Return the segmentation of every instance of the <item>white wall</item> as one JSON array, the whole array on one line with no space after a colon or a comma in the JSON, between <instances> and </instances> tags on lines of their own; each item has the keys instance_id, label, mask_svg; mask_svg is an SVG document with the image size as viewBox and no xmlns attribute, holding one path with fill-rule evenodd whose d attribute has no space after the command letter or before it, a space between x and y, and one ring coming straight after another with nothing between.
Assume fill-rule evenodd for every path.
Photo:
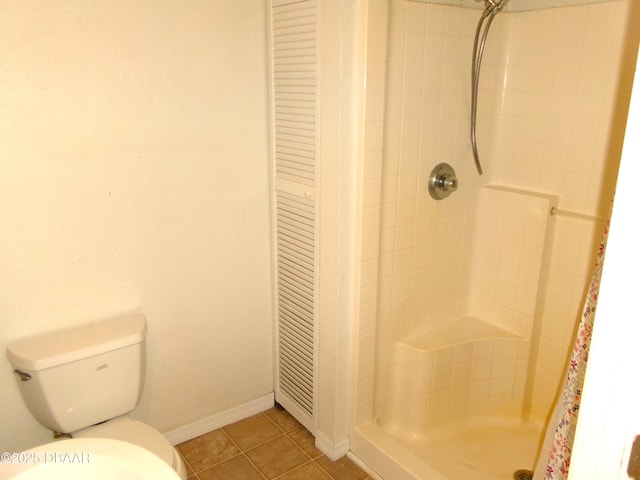
<instances>
[{"instance_id":1,"label":"white wall","mask_svg":"<svg viewBox=\"0 0 640 480\"><path fill-rule=\"evenodd\" d=\"M266 9L264 0L133 1L13 2L2 0L0 90L0 222L0 349L13 339L138 306L148 319L148 374L143 399L135 415L165 432L272 392L268 143L266 66ZM0 450L12 451L50 440L49 433L32 419L19 396L9 363L0 355Z\"/></svg>"}]
</instances>

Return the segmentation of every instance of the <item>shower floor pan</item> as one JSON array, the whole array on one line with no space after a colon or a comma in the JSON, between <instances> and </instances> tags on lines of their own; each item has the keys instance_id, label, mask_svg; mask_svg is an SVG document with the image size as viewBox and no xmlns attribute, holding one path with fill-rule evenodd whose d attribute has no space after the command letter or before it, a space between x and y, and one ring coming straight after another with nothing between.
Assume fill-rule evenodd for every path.
<instances>
[{"instance_id":1,"label":"shower floor pan","mask_svg":"<svg viewBox=\"0 0 640 480\"><path fill-rule=\"evenodd\" d=\"M443 428L431 433L427 437L407 442L403 441L414 453L419 453L428 463L451 479L473 478L477 480L512 480L515 471L522 469L533 469L542 435L542 426L503 419L493 419L489 417L470 419L459 424Z\"/></svg>"},{"instance_id":2,"label":"shower floor pan","mask_svg":"<svg viewBox=\"0 0 640 480\"><path fill-rule=\"evenodd\" d=\"M359 430L362 434L384 451L385 457L396 460L413 473L410 477L428 480L435 477L426 472L440 473L442 479L455 480L469 479L480 480L513 480L515 472L522 469L533 470L541 442L542 425L501 418L478 417L466 419L458 423L438 428L426 435L409 436L383 430L379 425L371 423Z\"/></svg>"}]
</instances>

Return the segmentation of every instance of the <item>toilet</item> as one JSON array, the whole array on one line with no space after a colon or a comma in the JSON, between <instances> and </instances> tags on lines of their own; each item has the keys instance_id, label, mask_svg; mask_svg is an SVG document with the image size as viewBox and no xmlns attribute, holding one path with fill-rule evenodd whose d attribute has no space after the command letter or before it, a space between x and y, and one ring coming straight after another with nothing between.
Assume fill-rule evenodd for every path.
<instances>
[{"instance_id":1,"label":"toilet","mask_svg":"<svg viewBox=\"0 0 640 480\"><path fill-rule=\"evenodd\" d=\"M187 478L186 467L178 452L161 433L150 426L129 417L129 413L138 405L142 392L145 374L145 353L146 321L143 314L136 310L73 328L46 333L12 342L7 349L7 356L13 367L20 392L30 412L41 425L53 431L56 437L87 438L104 438L124 441L138 445L155 454L172 467L183 480Z\"/></svg>"}]
</instances>

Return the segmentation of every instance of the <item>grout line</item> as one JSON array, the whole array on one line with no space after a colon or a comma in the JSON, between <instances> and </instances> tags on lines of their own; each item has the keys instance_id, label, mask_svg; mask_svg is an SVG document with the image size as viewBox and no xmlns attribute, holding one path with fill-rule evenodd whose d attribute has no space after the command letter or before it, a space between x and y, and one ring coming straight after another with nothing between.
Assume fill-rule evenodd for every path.
<instances>
[{"instance_id":1,"label":"grout line","mask_svg":"<svg viewBox=\"0 0 640 480\"><path fill-rule=\"evenodd\" d=\"M215 430L221 430L223 434L227 439L238 451L235 455L220 461L198 472L193 467L179 451L183 460L187 465L192 473L191 479L196 480L200 480L199 473L215 467L236 457L242 455L244 458L258 474L264 480L275 480L280 479L310 464L314 464L321 471L327 475L328 479L335 480L335 478L316 461L324 456L321 452L315 457L306 451L292 436L293 433L298 432L300 428L305 428L301 425L296 425L286 430L279 425L264 412L261 412L255 415L264 415L277 429L280 433L269 439L256 444L246 449L241 448L238 444L227 432L224 427ZM247 453L254 449L276 440L281 437L285 437L293 446L293 448L301 452L307 460L285 472L271 479L266 476L249 457ZM364 479L369 480L370 476Z\"/></svg>"},{"instance_id":2,"label":"grout line","mask_svg":"<svg viewBox=\"0 0 640 480\"><path fill-rule=\"evenodd\" d=\"M295 421L297 425L293 427L288 430L286 430L276 423L270 416L266 414L266 411L260 413L263 415L273 424L281 431L286 434L290 432L295 430L301 426L302 426L299 422ZM287 411L285 410L283 411L289 415Z\"/></svg>"},{"instance_id":3,"label":"grout line","mask_svg":"<svg viewBox=\"0 0 640 480\"><path fill-rule=\"evenodd\" d=\"M311 463L315 463L315 460L305 451L301 447L289 434L299 428L296 426L286 430L279 425L264 412L260 413L263 415L281 432L281 434L269 440L264 442L260 446L281 437L285 437L292 444L294 449L296 449L304 455L308 459L303 463L296 466L272 479L272 480L276 480L285 476ZM256 466L249 459L250 463L264 476ZM260 445L257 445L248 450L258 447Z\"/></svg>"},{"instance_id":4,"label":"grout line","mask_svg":"<svg viewBox=\"0 0 640 480\"><path fill-rule=\"evenodd\" d=\"M310 460L289 470L271 480L277 480L289 474L298 470L311 463L316 463L312 460Z\"/></svg>"},{"instance_id":5,"label":"grout line","mask_svg":"<svg viewBox=\"0 0 640 480\"><path fill-rule=\"evenodd\" d=\"M224 426L222 429L225 435L234 446L238 449L240 453L231 458L241 455L247 460L252 467L263 479L267 480L267 478L248 456L246 452L261 445L263 445L271 440L269 440L262 442L253 446L248 449L244 449L239 446L224 429ZM279 434L278 436L273 438L278 438Z\"/></svg>"},{"instance_id":6,"label":"grout line","mask_svg":"<svg viewBox=\"0 0 640 480\"><path fill-rule=\"evenodd\" d=\"M287 433L285 434L293 444L305 454L310 460L315 461L323 455L321 451L317 456L314 457L305 451L302 447L289 433L296 431L298 429L294 429Z\"/></svg>"},{"instance_id":7,"label":"grout line","mask_svg":"<svg viewBox=\"0 0 640 480\"><path fill-rule=\"evenodd\" d=\"M267 478L260 470L251 460L245 453L250 450L266 443L271 440L269 440L260 443L253 446L248 449L244 449L240 447L226 431L224 426L219 429L225 436L229 441L238 451L238 453L226 459L216 463L210 466L205 469L200 471L201 472L215 467L221 465L221 464L239 456L243 456L249 463L252 467L263 479L268 480ZM192 467L192 470L195 474L197 479L200 480L198 473ZM278 435L273 438L277 438L282 435Z\"/></svg>"},{"instance_id":8,"label":"grout line","mask_svg":"<svg viewBox=\"0 0 640 480\"><path fill-rule=\"evenodd\" d=\"M331 472L326 471L318 462L317 464L321 471L325 473L330 479L335 480L335 478L329 473Z\"/></svg>"},{"instance_id":9,"label":"grout line","mask_svg":"<svg viewBox=\"0 0 640 480\"><path fill-rule=\"evenodd\" d=\"M294 447L301 451L309 460L301 465L297 466L290 470L272 479L280 478L285 475L313 461L298 445L287 433L286 431L277 424L263 412L256 415L263 415L269 422L275 426L280 433L277 435L269 439L251 446L250 448L244 449L239 446L224 429L224 426L222 429L225 435L240 452L249 463L258 473L263 479L268 480L266 476L251 459L246 453L275 440L281 437L285 437L293 443Z\"/></svg>"},{"instance_id":10,"label":"grout line","mask_svg":"<svg viewBox=\"0 0 640 480\"><path fill-rule=\"evenodd\" d=\"M254 463L248 456L245 451L241 451L243 452L241 453L244 457L249 463L253 468L263 479L268 480L266 476L262 472Z\"/></svg>"},{"instance_id":11,"label":"grout line","mask_svg":"<svg viewBox=\"0 0 640 480\"><path fill-rule=\"evenodd\" d=\"M239 451L243 453L248 452L254 449L264 445L276 439L285 435L286 434L280 433L273 437L255 444L245 449L241 448L237 443L232 440L226 432L225 431L225 435L230 439L233 444Z\"/></svg>"}]
</instances>

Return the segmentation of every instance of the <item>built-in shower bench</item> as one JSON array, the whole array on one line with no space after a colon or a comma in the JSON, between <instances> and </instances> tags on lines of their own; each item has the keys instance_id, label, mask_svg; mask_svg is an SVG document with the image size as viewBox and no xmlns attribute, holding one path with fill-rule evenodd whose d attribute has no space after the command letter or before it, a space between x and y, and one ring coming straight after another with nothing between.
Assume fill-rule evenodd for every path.
<instances>
[{"instance_id":1,"label":"built-in shower bench","mask_svg":"<svg viewBox=\"0 0 640 480\"><path fill-rule=\"evenodd\" d=\"M551 242L555 226L550 216L551 208L558 205L557 196L496 185L480 188L475 206L475 222L465 233L464 244L469 246L469 261L462 276L468 287L465 298L467 307L473 315L455 319L441 325L434 324L435 319L426 314L424 318L415 318L421 325L421 332L396 338L389 346L389 360L386 375L386 408L380 415L381 423L410 431L425 431L433 425L465 415L481 415L492 412L509 413L522 413L527 376L531 338L537 316L539 290L550 267Z\"/></svg>"},{"instance_id":2,"label":"built-in shower bench","mask_svg":"<svg viewBox=\"0 0 640 480\"><path fill-rule=\"evenodd\" d=\"M418 334L404 338L392 345L390 353L389 393L396 398L389 404L394 406L388 418L393 424L402 424L406 412L419 413L416 419L425 428L445 419L448 415L471 414L506 408L512 403L516 404L523 397L529 349L529 341L518 335L474 317L468 316Z\"/></svg>"},{"instance_id":3,"label":"built-in shower bench","mask_svg":"<svg viewBox=\"0 0 640 480\"><path fill-rule=\"evenodd\" d=\"M507 339L515 339L522 338L513 333L491 324L472 316L466 316L427 331L408 337L401 341L411 348L419 350L433 350L450 347L480 340L504 338Z\"/></svg>"}]
</instances>

